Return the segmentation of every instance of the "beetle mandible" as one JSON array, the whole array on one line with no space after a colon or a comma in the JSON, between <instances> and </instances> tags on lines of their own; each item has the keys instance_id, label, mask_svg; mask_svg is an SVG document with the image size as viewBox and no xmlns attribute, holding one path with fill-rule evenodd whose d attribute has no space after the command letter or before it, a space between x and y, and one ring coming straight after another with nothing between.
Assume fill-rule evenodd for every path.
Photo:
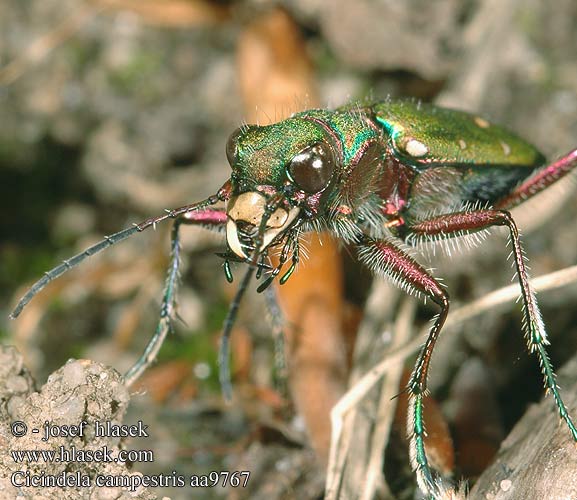
<instances>
[{"instance_id":1,"label":"beetle mandible","mask_svg":"<svg viewBox=\"0 0 577 500\"><path fill-rule=\"evenodd\" d=\"M10 316L15 319L34 296L51 281L92 255L166 219L174 219L171 240L172 254L157 328L141 357L124 377L129 385L153 362L169 330L175 306L180 253L179 234L182 225L194 225L226 233L225 274L232 281L230 261L239 261L249 265L225 321L220 354L220 377L225 397L230 395L228 364L228 339L241 298L254 274L261 282L257 290L264 291L280 273L279 283L287 281L299 262L299 237L305 232L327 230L357 250L358 257L374 274L386 276L406 290L431 299L440 308L418 357L407 387L411 399L408 420L412 462L421 491L438 498L444 489L428 462L424 445L423 402L432 352L449 310L449 297L443 285L407 251L410 246L478 233L496 225L508 228L521 295L525 334L529 351L537 353L545 384L573 438L577 442L577 430L561 397L547 352L547 335L529 278L517 227L508 210L547 188L577 166L577 149L550 164L537 149L510 132L475 115L416 102L389 100L368 105L351 104L334 110L316 109L300 112L283 121L267 126L245 125L236 130L227 141L226 152L233 173L217 193L200 202L174 209L111 235L46 273L21 299ZM272 265L268 255L272 249L279 250L279 264Z\"/></svg>"}]
</instances>

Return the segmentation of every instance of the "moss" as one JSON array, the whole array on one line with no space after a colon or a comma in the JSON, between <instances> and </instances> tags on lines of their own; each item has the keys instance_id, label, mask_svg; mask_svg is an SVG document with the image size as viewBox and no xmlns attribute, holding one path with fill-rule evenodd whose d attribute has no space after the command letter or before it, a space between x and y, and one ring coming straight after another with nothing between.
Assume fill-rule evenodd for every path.
<instances>
[{"instance_id":1,"label":"moss","mask_svg":"<svg viewBox=\"0 0 577 500\"><path fill-rule=\"evenodd\" d=\"M215 339L214 332L220 332L229 306L224 302L211 303L211 307L207 310L207 322L205 328L189 336L185 339L177 335L169 335L163 345L159 357L160 361L180 359L189 361L192 365L201 362L208 364L210 368L210 375L204 382L205 387L213 391L220 391L220 385L218 379L217 346L214 341Z\"/></svg>"},{"instance_id":2,"label":"moss","mask_svg":"<svg viewBox=\"0 0 577 500\"><path fill-rule=\"evenodd\" d=\"M162 60L160 55L153 51L146 52L142 51L136 54L128 63L123 66L113 69L108 76L110 85L117 91L126 95L136 96L146 100L151 100L158 94L155 85L161 72Z\"/></svg>"}]
</instances>

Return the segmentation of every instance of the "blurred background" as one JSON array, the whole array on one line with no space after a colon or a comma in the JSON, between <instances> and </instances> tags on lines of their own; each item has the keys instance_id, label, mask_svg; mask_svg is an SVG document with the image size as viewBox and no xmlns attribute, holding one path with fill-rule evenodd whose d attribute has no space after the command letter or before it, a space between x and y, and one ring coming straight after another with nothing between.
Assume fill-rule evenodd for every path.
<instances>
[{"instance_id":1,"label":"blurred background","mask_svg":"<svg viewBox=\"0 0 577 500\"><path fill-rule=\"evenodd\" d=\"M219 188L230 175L224 149L229 134L243 122L267 124L306 107L336 107L351 101L409 97L472 111L514 130L554 159L577 145L577 2L558 0L554 6L541 0L334 1L134 0L4 0L0 5L0 331L2 342L18 345L39 384L70 357L94 359L124 371L133 363L155 328L169 254L169 224L133 237L99 255L47 286L16 321L7 321L8 312L29 284L64 259L112 233L162 211L206 198ZM235 404L223 404L217 381L216 354L220 330L235 288L226 284L217 252L223 250L223 238L195 228L183 228L184 259L175 332L165 343L158 362L140 381L132 409L137 418L144 414L154 433L144 447L156 449L156 460L147 470L180 470L198 474L215 469L252 470L250 491L176 490L167 493L173 498L294 498L320 498L324 484L320 466L328 457L328 410L345 391L355 336L372 282L333 241L310 239L310 259L279 296L288 322L288 389L281 369L275 370L274 344L263 298L253 293L244 301L233 337ZM446 411L438 417L448 451L439 451L441 466L467 477L479 476L492 458L500 442L532 401L540 399L542 385L536 361L525 354L519 309L514 307L467 322L450 342L441 343L432 365L433 405ZM534 276L577 264L577 203L569 187L540 198L518 216ZM511 271L504 238L496 237L463 259L427 261L446 282L456 307L509 283ZM577 289L574 285L539 296L552 342L551 353L556 367L569 360L577 348ZM389 451L388 487L379 493L386 498L413 498L415 484L403 451ZM486 435L469 439L479 423L462 416L459 410L482 392ZM395 318L403 295L387 289L382 311L385 334ZM312 294L324 297L324 305L296 329L301 305ZM370 367L393 340L383 333L365 342L374 353L364 368ZM401 416L393 429L390 447L404 451ZM416 325L424 325L434 311L421 305L414 312Z\"/></svg>"}]
</instances>

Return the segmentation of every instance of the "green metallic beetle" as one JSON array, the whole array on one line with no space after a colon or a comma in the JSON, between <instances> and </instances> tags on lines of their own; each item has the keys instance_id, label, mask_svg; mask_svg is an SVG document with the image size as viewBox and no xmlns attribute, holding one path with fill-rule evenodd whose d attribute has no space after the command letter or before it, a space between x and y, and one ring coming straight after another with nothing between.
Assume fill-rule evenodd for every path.
<instances>
[{"instance_id":1,"label":"green metallic beetle","mask_svg":"<svg viewBox=\"0 0 577 500\"><path fill-rule=\"evenodd\" d=\"M255 271L261 282L258 291L266 289L282 271L281 284L288 280L299 260L299 236L308 231L328 231L358 250L358 259L376 274L386 276L408 291L431 299L440 309L418 358L407 388L411 398L408 421L412 461L421 490L430 497L439 498L445 490L435 472L429 466L424 446L423 403L431 354L449 311L449 297L443 286L409 254L406 247L479 233L495 225L508 227L521 294L525 333L529 351L537 353L545 383L576 442L577 430L560 395L546 349L547 335L529 279L517 228L508 210L551 185L577 166L577 149L550 165L535 148L508 131L477 116L410 101L387 101L366 105L349 105L333 111L316 109L298 113L284 121L266 126L245 125L231 135L225 151L233 173L219 191L205 200L170 211L112 235L46 273L22 298L10 316L16 317L35 294L51 281L89 256L166 219L175 219L172 234L172 255L158 326L142 357L126 375L127 385L133 382L155 358L169 329L174 310L180 254L179 231L181 224L191 224L226 233L225 274L232 281L229 260L240 261L249 265L225 322L220 355L220 374L225 396L230 394L228 363L228 339L241 298ZM273 267L268 257L271 250L279 251L279 264Z\"/></svg>"}]
</instances>

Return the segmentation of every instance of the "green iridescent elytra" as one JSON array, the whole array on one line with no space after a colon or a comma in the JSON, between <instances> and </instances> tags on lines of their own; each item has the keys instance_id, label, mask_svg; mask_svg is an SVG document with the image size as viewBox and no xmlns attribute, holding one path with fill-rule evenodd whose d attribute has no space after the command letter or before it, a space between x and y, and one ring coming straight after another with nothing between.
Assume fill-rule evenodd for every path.
<instances>
[{"instance_id":1,"label":"green iridescent elytra","mask_svg":"<svg viewBox=\"0 0 577 500\"><path fill-rule=\"evenodd\" d=\"M473 164L477 166L488 165L534 167L543 163L545 159L535 147L503 127L493 124L478 116L463 112L410 101L397 101L376 104L373 109L377 121L387 130L398 157L415 166L423 166L445 164ZM428 148L428 152L419 158L407 153L407 144L412 140L417 140Z\"/></svg>"}]
</instances>

